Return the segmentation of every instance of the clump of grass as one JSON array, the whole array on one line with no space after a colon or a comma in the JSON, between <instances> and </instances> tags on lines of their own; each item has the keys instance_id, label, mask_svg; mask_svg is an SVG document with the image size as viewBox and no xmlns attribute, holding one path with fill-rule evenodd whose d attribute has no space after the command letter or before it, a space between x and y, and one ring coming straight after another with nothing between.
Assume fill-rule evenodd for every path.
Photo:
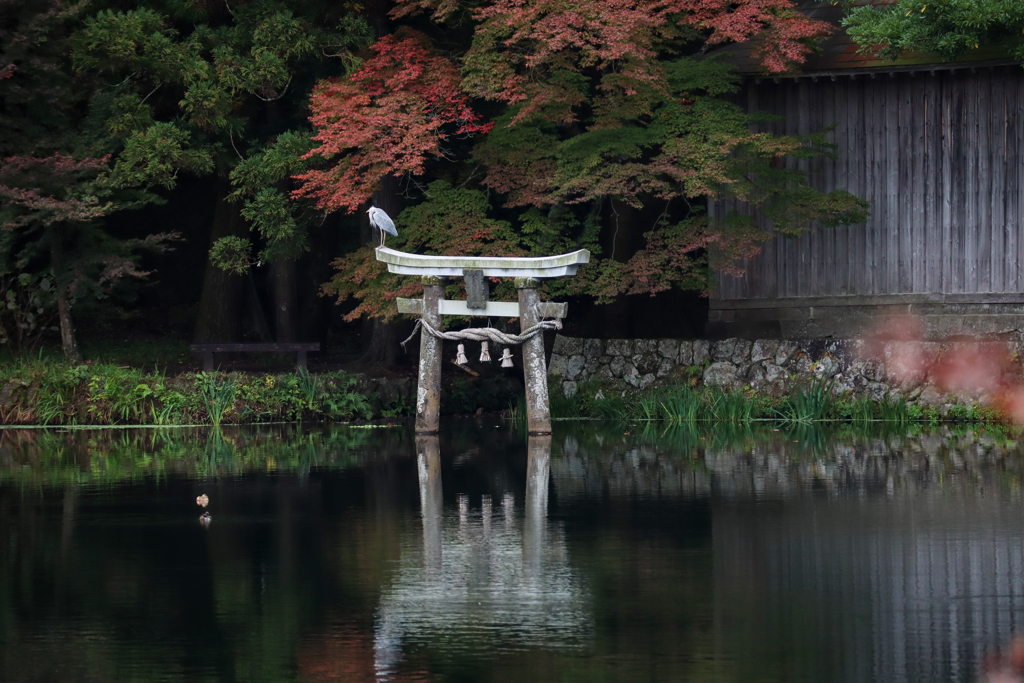
<instances>
[{"instance_id":1,"label":"clump of grass","mask_svg":"<svg viewBox=\"0 0 1024 683\"><path fill-rule=\"evenodd\" d=\"M692 424L701 418L703 411L703 397L701 392L689 386L682 386L666 392L661 396L660 407L665 420L671 423L682 424Z\"/></svg>"},{"instance_id":2,"label":"clump of grass","mask_svg":"<svg viewBox=\"0 0 1024 683\"><path fill-rule=\"evenodd\" d=\"M705 400L708 419L720 422L732 424L743 422L748 422L755 417L754 410L754 402L741 391L728 391L719 387L713 387L707 391Z\"/></svg>"},{"instance_id":3,"label":"clump of grass","mask_svg":"<svg viewBox=\"0 0 1024 683\"><path fill-rule=\"evenodd\" d=\"M517 396L515 401L510 401L508 406L507 419L513 426L520 426L525 425L527 417L526 395L522 394Z\"/></svg>"},{"instance_id":4,"label":"clump of grass","mask_svg":"<svg viewBox=\"0 0 1024 683\"><path fill-rule=\"evenodd\" d=\"M887 395L877 402L878 411L881 419L885 422L903 424L909 422L911 418L909 407L905 399L901 396L893 396Z\"/></svg>"},{"instance_id":5,"label":"clump of grass","mask_svg":"<svg viewBox=\"0 0 1024 683\"><path fill-rule=\"evenodd\" d=\"M236 391L235 381L229 378L221 382L214 373L199 373L196 377L196 386L204 402L210 422L216 427L220 426L227 413L233 409Z\"/></svg>"},{"instance_id":6,"label":"clump of grass","mask_svg":"<svg viewBox=\"0 0 1024 683\"><path fill-rule=\"evenodd\" d=\"M355 389L359 378L341 371L335 371L323 375L324 383L318 386L320 403L319 410L324 414L334 419L349 419L355 417L362 417L368 420L372 415L372 408L366 396Z\"/></svg>"},{"instance_id":7,"label":"clump of grass","mask_svg":"<svg viewBox=\"0 0 1024 683\"><path fill-rule=\"evenodd\" d=\"M660 420L662 411L658 395L643 396L634 404L633 409L637 419L650 422Z\"/></svg>"},{"instance_id":8,"label":"clump of grass","mask_svg":"<svg viewBox=\"0 0 1024 683\"><path fill-rule=\"evenodd\" d=\"M836 415L837 399L833 392L833 382L814 380L805 386L799 386L790 393L783 403L779 413L784 420L794 422L810 422L834 419Z\"/></svg>"},{"instance_id":9,"label":"clump of grass","mask_svg":"<svg viewBox=\"0 0 1024 683\"><path fill-rule=\"evenodd\" d=\"M247 376L238 385L238 399L243 407L242 421L249 422L327 418L334 419L369 418L373 413L369 398L356 390L357 377L340 371L325 373L316 377L301 370L298 374L268 375L261 377Z\"/></svg>"},{"instance_id":10,"label":"clump of grass","mask_svg":"<svg viewBox=\"0 0 1024 683\"><path fill-rule=\"evenodd\" d=\"M578 418L587 416L580 403L579 397L566 397L560 389L549 393L549 404L552 417L566 419ZM510 401L510 407L513 405Z\"/></svg>"},{"instance_id":11,"label":"clump of grass","mask_svg":"<svg viewBox=\"0 0 1024 683\"><path fill-rule=\"evenodd\" d=\"M310 374L306 368L299 368L296 374L296 381L307 409L314 410L320 390L318 378Z\"/></svg>"},{"instance_id":12,"label":"clump of grass","mask_svg":"<svg viewBox=\"0 0 1024 683\"><path fill-rule=\"evenodd\" d=\"M609 391L609 396L603 396L599 399L595 397L592 406L596 417L607 420L624 421L629 420L631 416L630 402L623 395Z\"/></svg>"},{"instance_id":13,"label":"clump of grass","mask_svg":"<svg viewBox=\"0 0 1024 683\"><path fill-rule=\"evenodd\" d=\"M871 397L865 395L852 400L844 404L847 408L847 416L851 422L858 424L864 424L874 421L875 417L875 403Z\"/></svg>"},{"instance_id":14,"label":"clump of grass","mask_svg":"<svg viewBox=\"0 0 1024 683\"><path fill-rule=\"evenodd\" d=\"M94 371L90 372L86 383L89 404L87 410L92 422L98 423L135 424L142 422L145 414L152 412L154 404L165 389L164 376L161 372L146 373L137 369L110 365L96 367Z\"/></svg>"},{"instance_id":15,"label":"clump of grass","mask_svg":"<svg viewBox=\"0 0 1024 683\"><path fill-rule=\"evenodd\" d=\"M36 364L22 364L16 368L12 368L14 377L9 380L16 388L23 388L28 405L24 414L16 416L31 421L33 412L35 421L44 425L67 423L73 423L77 420L72 408L84 376L80 368L34 363ZM8 413L3 420L5 424L10 424L12 415Z\"/></svg>"}]
</instances>

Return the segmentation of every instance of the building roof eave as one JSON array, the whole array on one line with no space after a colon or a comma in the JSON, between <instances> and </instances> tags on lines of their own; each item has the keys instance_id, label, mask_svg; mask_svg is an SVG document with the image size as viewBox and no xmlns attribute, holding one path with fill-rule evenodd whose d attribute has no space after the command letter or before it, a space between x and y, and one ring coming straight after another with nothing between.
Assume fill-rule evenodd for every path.
<instances>
[{"instance_id":1,"label":"building roof eave","mask_svg":"<svg viewBox=\"0 0 1024 683\"><path fill-rule=\"evenodd\" d=\"M763 80L771 80L777 82L798 80L808 78L813 80L864 77L875 78L881 75L911 74L924 72L933 73L942 71L973 70L984 68L1021 65L1020 60L1008 59L993 59L971 62L956 62L905 64L882 67L869 67L813 70L775 74L765 73L741 73L744 79L759 82Z\"/></svg>"}]
</instances>

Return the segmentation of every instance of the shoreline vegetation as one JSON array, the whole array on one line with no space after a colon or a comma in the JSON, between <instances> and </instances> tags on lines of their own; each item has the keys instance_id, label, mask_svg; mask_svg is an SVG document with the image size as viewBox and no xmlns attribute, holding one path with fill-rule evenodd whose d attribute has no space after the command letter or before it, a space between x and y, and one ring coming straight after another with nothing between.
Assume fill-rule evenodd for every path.
<instances>
[{"instance_id":1,"label":"shoreline vegetation","mask_svg":"<svg viewBox=\"0 0 1024 683\"><path fill-rule=\"evenodd\" d=\"M165 371L150 371L108 364L71 365L41 361L23 361L0 367L0 425L82 426L151 425L160 426L242 424L323 420L347 421L374 417L369 397L354 389L359 377L340 371L313 374L303 371L285 374L202 372L168 376ZM379 411L381 417L395 416L406 410L403 402Z\"/></svg>"},{"instance_id":2,"label":"shoreline vegetation","mask_svg":"<svg viewBox=\"0 0 1024 683\"><path fill-rule=\"evenodd\" d=\"M934 427L925 423L810 423L678 424L648 423L625 426L610 420L590 425L564 424L553 442L553 456L571 459L584 454L597 455L607 469L641 445L649 464L659 459L672 473L684 468L704 473L733 471L735 465L767 471L774 467L767 459L780 458L783 469L801 472L791 482L828 478L839 473L884 482L895 474L898 484L916 485L948 475L983 472L988 468L1017 491L1020 487L1019 430L995 425L960 424ZM78 429L0 430L0 484L30 487L104 484L183 475L193 478L236 476L248 473L309 472L322 469L343 469L364 464L370 459L406 458L415 452L412 433L404 429L374 429L293 423L266 425L171 427L155 429ZM467 444L508 442L510 434L524 444L527 438L521 425L492 418L462 421L462 427L442 438L443 452L461 451Z\"/></svg>"},{"instance_id":3,"label":"shoreline vegetation","mask_svg":"<svg viewBox=\"0 0 1024 683\"><path fill-rule=\"evenodd\" d=\"M358 375L339 371L312 373L189 372L176 375L109 364L70 365L39 360L0 365L0 426L157 426L255 424L286 422L344 422L411 418L414 398L400 393L384 403L379 393L360 391ZM865 394L835 394L829 381L812 380L782 396L699 384L695 381L635 391L615 391L596 382L583 383L571 399L553 387L550 407L554 419L592 419L673 424L742 424L750 422L797 424L824 422L860 424L879 422L891 424L1010 423L1002 411L978 404L954 406L943 414L937 408L912 403L897 395L875 399ZM526 415L523 395L493 393L460 379L446 386L443 414L503 413L514 424Z\"/></svg>"},{"instance_id":4,"label":"shoreline vegetation","mask_svg":"<svg viewBox=\"0 0 1024 683\"><path fill-rule=\"evenodd\" d=\"M949 423L987 423L1010 424L1011 420L1003 411L982 404L954 405L945 413L937 406L929 406L911 402L901 395L889 394L877 399L865 393L834 393L832 381L813 379L781 396L747 389L731 389L717 386L685 384L622 392L611 391L597 383L583 383L572 397L566 397L556 390L551 397L551 412L554 419L590 418L614 420L625 422L663 422L671 424L713 423L740 424L751 422L771 422L785 424L828 422L857 424L879 422L895 424L925 423L935 425ZM526 412L524 403L511 409L513 416Z\"/></svg>"}]
</instances>

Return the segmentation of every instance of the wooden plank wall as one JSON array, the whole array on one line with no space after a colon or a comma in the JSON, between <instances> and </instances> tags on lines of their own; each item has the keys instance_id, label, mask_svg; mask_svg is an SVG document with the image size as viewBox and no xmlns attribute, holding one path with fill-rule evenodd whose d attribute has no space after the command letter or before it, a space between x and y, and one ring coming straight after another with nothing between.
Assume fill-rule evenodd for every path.
<instances>
[{"instance_id":1,"label":"wooden plank wall","mask_svg":"<svg viewBox=\"0 0 1024 683\"><path fill-rule=\"evenodd\" d=\"M836 126L829 137L838 147L839 158L802 162L810 171L812 183L821 190L844 188L871 202L869 222L841 228L818 228L795 239L779 237L765 244L762 253L745 263L747 274L740 278L722 274L716 300L856 295L1008 293L1024 288L1024 67L1001 67L849 77L749 82L747 107L785 116L784 120L762 125L761 129L790 135ZM721 201L710 206L712 217L738 208Z\"/></svg>"}]
</instances>

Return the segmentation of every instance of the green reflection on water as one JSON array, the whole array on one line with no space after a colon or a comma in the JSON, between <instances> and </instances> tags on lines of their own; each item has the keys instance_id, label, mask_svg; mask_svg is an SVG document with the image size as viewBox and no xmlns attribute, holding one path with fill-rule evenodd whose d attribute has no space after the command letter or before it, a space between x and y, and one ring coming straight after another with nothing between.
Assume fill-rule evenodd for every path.
<instances>
[{"instance_id":1,"label":"green reflection on water","mask_svg":"<svg viewBox=\"0 0 1024 683\"><path fill-rule=\"evenodd\" d=\"M52 486L70 484L109 484L176 475L194 478L238 475L249 472L307 473L312 468L342 469L359 465L368 453L406 455L412 451L412 435L407 426L382 426L377 428L317 427L283 424L258 427L55 430L0 430L0 483L27 486ZM976 445L985 453L1017 453L1019 431L995 426L956 426L936 428L878 423L865 426L823 423L777 426L770 423L680 424L585 421L556 423L556 434L564 435L592 455L607 454L640 442L658 450L662 457L690 459L699 470L705 453L773 448L788 458L833 458L837 448L884 447L902 453L905 448L913 450L928 442L954 472L960 465L947 457ZM514 424L473 423L446 435L445 450L460 452L526 441L525 430ZM557 455L564 442L556 438L553 451Z\"/></svg>"},{"instance_id":2,"label":"green reflection on water","mask_svg":"<svg viewBox=\"0 0 1024 683\"><path fill-rule=\"evenodd\" d=\"M24 485L97 484L137 481L147 477L159 478L172 474L196 478L233 475L254 471L304 472L314 467L345 468L357 462L354 454L372 442L382 443L393 449L407 440L404 431L339 428L309 430L295 425L277 425L263 428L177 428L142 430L0 430L0 483L16 483Z\"/></svg>"},{"instance_id":3,"label":"green reflection on water","mask_svg":"<svg viewBox=\"0 0 1024 683\"><path fill-rule=\"evenodd\" d=\"M429 577L417 554L427 537L416 441L408 429L303 428L291 425L258 428L127 431L0 431L0 657L3 680L374 681L382 605L394 605L406 629L394 680L469 681L746 681L835 680L864 639L857 605L872 598L869 584L852 582L847 595L836 597L803 582L816 578L795 572L769 580L764 558L788 543L801 552L793 536L809 520L838 529L837 536L856 538L859 525L914 510L916 524L946 515L953 543L963 520L1002 528L1008 513L1001 501L1020 498L1021 458L1012 435L971 429L922 431L828 429L808 424L787 430L756 426L675 426L586 422L558 425L550 449L551 502L542 532L547 576L556 575L577 612L559 633L571 636L543 647L501 620L482 633L432 627L431 615L416 612L421 594L446 590L449 584ZM494 574L526 572L524 564L494 565L494 557L509 557L525 528L523 502L528 498L526 440L506 424L467 421L447 426L441 441L436 528L449 558L463 552L495 614L515 613L523 582L494 583ZM212 527L200 527L193 498L199 490L211 493ZM853 564L866 546L854 546L836 565ZM879 492L879 505L860 505L863 493ZM815 505L823 490L842 504ZM458 594L452 594L447 611L461 615ZM502 496L508 496L509 522L501 519ZM485 495L495 514L484 516Z\"/></svg>"}]
</instances>

